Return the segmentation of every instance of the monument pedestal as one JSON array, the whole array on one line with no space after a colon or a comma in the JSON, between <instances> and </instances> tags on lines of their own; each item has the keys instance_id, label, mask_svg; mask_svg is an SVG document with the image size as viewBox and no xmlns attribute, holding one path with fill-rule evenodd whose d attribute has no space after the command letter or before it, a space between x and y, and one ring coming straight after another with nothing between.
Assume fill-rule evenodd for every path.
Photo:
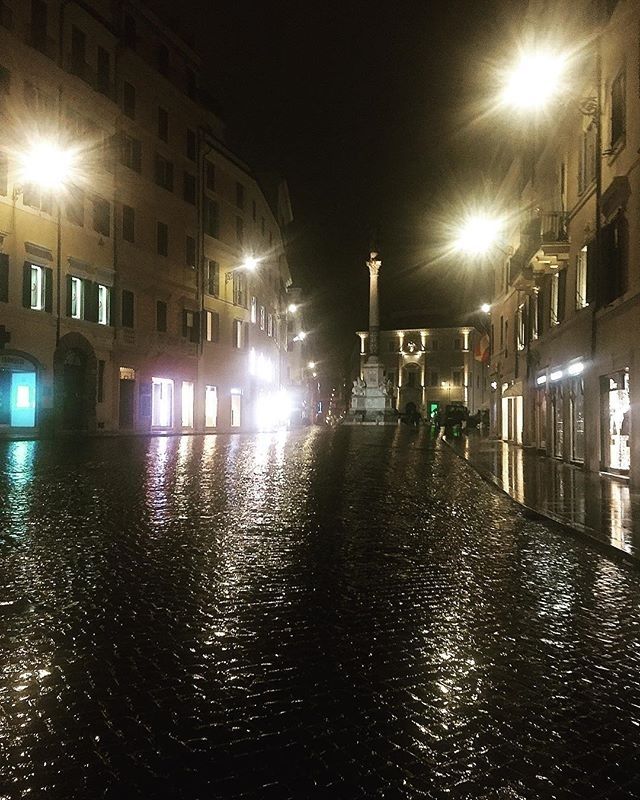
<instances>
[{"instance_id":1,"label":"monument pedestal","mask_svg":"<svg viewBox=\"0 0 640 800\"><path fill-rule=\"evenodd\" d=\"M398 421L398 413L392 408L391 397L388 395L384 380L384 367L376 358L371 358L363 365L363 373L364 381L356 384L351 400L351 405L343 424L352 425L362 424L377 425L396 425Z\"/></svg>"}]
</instances>

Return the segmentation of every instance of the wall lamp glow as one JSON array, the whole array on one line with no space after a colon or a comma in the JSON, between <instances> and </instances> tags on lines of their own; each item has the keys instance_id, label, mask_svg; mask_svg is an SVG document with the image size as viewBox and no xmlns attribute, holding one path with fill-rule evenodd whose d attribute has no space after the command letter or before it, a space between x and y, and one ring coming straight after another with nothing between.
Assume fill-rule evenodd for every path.
<instances>
[{"instance_id":1,"label":"wall lamp glow","mask_svg":"<svg viewBox=\"0 0 640 800\"><path fill-rule=\"evenodd\" d=\"M577 362L570 365L567 369L568 373L573 376L579 375L583 372L584 368L584 364L581 362Z\"/></svg>"},{"instance_id":2,"label":"wall lamp glow","mask_svg":"<svg viewBox=\"0 0 640 800\"><path fill-rule=\"evenodd\" d=\"M537 377L536 381L537 385L542 385L546 384L547 380L547 376L545 375L541 375Z\"/></svg>"},{"instance_id":3,"label":"wall lamp glow","mask_svg":"<svg viewBox=\"0 0 640 800\"><path fill-rule=\"evenodd\" d=\"M551 372L549 377L551 381L556 381L560 380L563 376L563 371L561 370L557 370L552 372Z\"/></svg>"}]
</instances>

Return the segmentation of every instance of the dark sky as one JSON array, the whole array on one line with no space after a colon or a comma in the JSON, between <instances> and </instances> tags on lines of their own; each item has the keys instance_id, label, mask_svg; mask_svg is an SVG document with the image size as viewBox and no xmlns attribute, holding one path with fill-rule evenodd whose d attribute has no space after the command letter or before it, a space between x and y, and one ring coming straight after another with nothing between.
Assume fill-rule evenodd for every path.
<instances>
[{"instance_id":1,"label":"dark sky","mask_svg":"<svg viewBox=\"0 0 640 800\"><path fill-rule=\"evenodd\" d=\"M182 29L195 32L196 49L203 54L211 94L219 100L221 115L227 124L229 144L253 166L275 168L288 179L294 214L289 257L293 278L308 294L318 356L340 365L355 341L354 330L367 326L368 274L364 265L373 236L382 255L381 296L383 326L396 327L411 310L417 326L434 311L452 318L474 309L483 293L470 266L436 258L446 236L441 222L455 219L463 205L477 196L496 141L496 129L490 118L479 125L476 120L494 89L492 67L510 46L509 32L521 3L510 0L398 0L394 2L347 0L273 0L267 1L215 0L200 7L197 0L180 0ZM155 8L175 16L175 2L155 0Z\"/></svg>"}]
</instances>

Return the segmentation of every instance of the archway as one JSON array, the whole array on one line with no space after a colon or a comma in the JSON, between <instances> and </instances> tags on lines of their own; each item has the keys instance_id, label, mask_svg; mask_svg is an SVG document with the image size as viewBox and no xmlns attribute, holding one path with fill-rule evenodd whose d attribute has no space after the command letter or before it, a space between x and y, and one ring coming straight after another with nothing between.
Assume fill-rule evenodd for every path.
<instances>
[{"instance_id":1,"label":"archway","mask_svg":"<svg viewBox=\"0 0 640 800\"><path fill-rule=\"evenodd\" d=\"M77 333L69 333L60 340L54 356L54 399L56 418L56 427L60 430L78 431L95 429L96 419L96 358L93 348L86 338Z\"/></svg>"}]
</instances>

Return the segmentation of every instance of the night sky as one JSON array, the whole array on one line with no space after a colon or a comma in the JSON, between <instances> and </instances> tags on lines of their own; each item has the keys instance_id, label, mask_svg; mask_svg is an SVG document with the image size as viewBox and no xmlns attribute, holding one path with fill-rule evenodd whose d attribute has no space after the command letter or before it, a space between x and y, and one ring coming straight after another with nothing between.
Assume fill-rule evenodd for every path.
<instances>
[{"instance_id":1,"label":"night sky","mask_svg":"<svg viewBox=\"0 0 640 800\"><path fill-rule=\"evenodd\" d=\"M356 342L353 331L367 326L368 276L364 263L373 242L382 255L381 292L382 327L464 319L486 296L479 268L440 256L448 238L444 222L454 222L465 206L495 191L487 177L500 145L502 122L486 112L495 89L495 66L509 57L521 4L515 0L450 0L438 4L427 0L371 1L271 0L265 3L218 0L200 6L195 0L181 0L181 19L175 20L175 3L157 0L151 6L195 39L195 48L203 55L208 86L227 125L229 145L254 167L276 169L288 180L295 220L290 233L289 259L294 281L308 293L315 354L336 376Z\"/></svg>"}]
</instances>

